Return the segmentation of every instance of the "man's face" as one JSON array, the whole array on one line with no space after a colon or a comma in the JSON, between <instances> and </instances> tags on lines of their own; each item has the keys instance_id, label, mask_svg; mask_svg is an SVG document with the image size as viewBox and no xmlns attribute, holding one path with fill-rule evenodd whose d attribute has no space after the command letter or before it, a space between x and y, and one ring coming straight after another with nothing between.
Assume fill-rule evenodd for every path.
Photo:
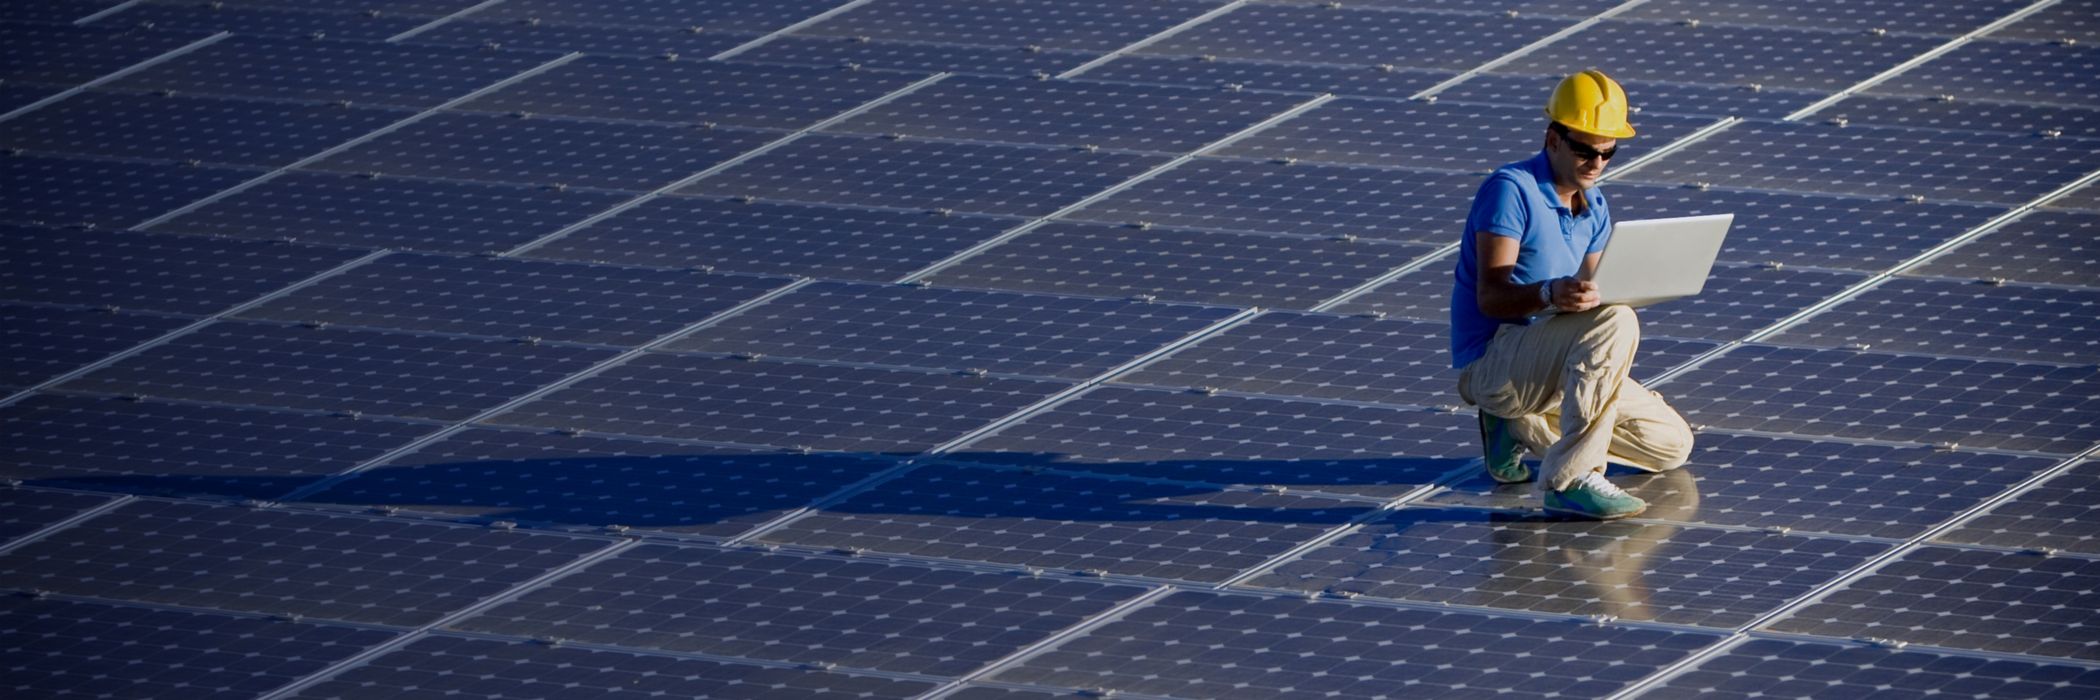
<instances>
[{"instance_id":1,"label":"man's face","mask_svg":"<svg viewBox=\"0 0 2100 700\"><path fill-rule=\"evenodd\" d=\"M1616 148L1616 139L1577 132L1548 129L1547 150L1551 166L1558 184L1586 190L1596 185L1604 172L1609 156Z\"/></svg>"}]
</instances>

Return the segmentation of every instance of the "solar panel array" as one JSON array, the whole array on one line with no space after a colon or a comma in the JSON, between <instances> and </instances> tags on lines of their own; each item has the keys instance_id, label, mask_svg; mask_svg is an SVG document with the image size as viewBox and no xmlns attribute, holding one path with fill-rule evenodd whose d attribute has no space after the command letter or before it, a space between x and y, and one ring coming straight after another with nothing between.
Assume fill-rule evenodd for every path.
<instances>
[{"instance_id":1,"label":"solar panel array","mask_svg":"<svg viewBox=\"0 0 2100 700\"><path fill-rule=\"evenodd\" d=\"M2049 697L2100 695L2100 556L2092 523L2099 442L2100 6L2091 0L1661 0L1476 3L1441 0L360 0L39 0L0 4L0 343L0 590L0 687L11 697L1170 697ZM1654 505L1635 520L1587 524L1542 518L1524 487L1495 487L1479 471L1473 413L1452 392L1444 325L1454 248L1471 193L1485 171L1539 147L1539 105L1559 75L1592 65L1623 79L1639 111L1608 188L1621 219L1735 211L1738 223L1707 294L1647 310L1639 376L1699 426L1699 449L1684 471L1619 479Z\"/></svg>"}]
</instances>

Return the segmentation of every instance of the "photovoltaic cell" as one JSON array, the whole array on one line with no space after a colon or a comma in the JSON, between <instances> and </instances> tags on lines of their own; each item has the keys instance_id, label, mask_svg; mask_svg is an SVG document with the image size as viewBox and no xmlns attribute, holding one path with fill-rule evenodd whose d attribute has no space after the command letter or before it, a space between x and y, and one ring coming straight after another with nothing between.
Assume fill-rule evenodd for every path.
<instances>
[{"instance_id":1,"label":"photovoltaic cell","mask_svg":"<svg viewBox=\"0 0 2100 700\"><path fill-rule=\"evenodd\" d=\"M0 409L0 431L6 446L0 449L0 473L11 479L106 491L177 495L210 495L265 499L277 498L319 478L348 469L435 430L431 425L222 406L41 394Z\"/></svg>"},{"instance_id":2,"label":"photovoltaic cell","mask_svg":"<svg viewBox=\"0 0 2100 700\"><path fill-rule=\"evenodd\" d=\"M1038 690L1026 690L1007 687L966 684L958 690L942 696L949 700L1046 700L1070 695L1067 691Z\"/></svg>"},{"instance_id":3,"label":"photovoltaic cell","mask_svg":"<svg viewBox=\"0 0 2100 700\"><path fill-rule=\"evenodd\" d=\"M2072 209L2088 211L2100 211L2100 185L2088 184L2065 193L2058 197L2047 202L2047 207L2054 209Z\"/></svg>"},{"instance_id":4,"label":"photovoltaic cell","mask_svg":"<svg viewBox=\"0 0 2100 700\"><path fill-rule=\"evenodd\" d=\"M105 89L139 91L169 90L177 93L330 102L347 100L353 105L373 104L425 109L490 85L556 58L559 54L367 42L356 42L266 37L234 36L110 83Z\"/></svg>"},{"instance_id":5,"label":"photovoltaic cell","mask_svg":"<svg viewBox=\"0 0 2100 700\"><path fill-rule=\"evenodd\" d=\"M526 257L668 267L708 266L723 271L889 282L949 257L1021 223L1014 219L769 202L737 202L719 198L659 197L526 252Z\"/></svg>"},{"instance_id":6,"label":"photovoltaic cell","mask_svg":"<svg viewBox=\"0 0 2100 700\"><path fill-rule=\"evenodd\" d=\"M800 129L911 84L924 74L886 71L770 66L715 62L647 60L587 56L528 78L461 105L462 110L516 112L577 117L653 121L692 125L711 122L726 126L766 129Z\"/></svg>"},{"instance_id":7,"label":"photovoltaic cell","mask_svg":"<svg viewBox=\"0 0 2100 700\"><path fill-rule=\"evenodd\" d=\"M647 354L491 419L494 423L557 429L575 429L781 447L874 452L918 452L952 439L1063 389L1064 383L896 370L746 361L733 358Z\"/></svg>"},{"instance_id":8,"label":"photovoltaic cell","mask_svg":"<svg viewBox=\"0 0 2100 700\"><path fill-rule=\"evenodd\" d=\"M1605 66L1614 78L1719 85L1759 85L1766 88L1832 92L1846 88L1946 43L1944 37L1891 34L1854 33L1686 23L1607 19L1495 68L1493 72L1564 76L1575 66Z\"/></svg>"},{"instance_id":9,"label":"photovoltaic cell","mask_svg":"<svg viewBox=\"0 0 2100 700\"><path fill-rule=\"evenodd\" d=\"M1641 308L1638 312L1642 333L1722 341L1738 339L1800 311L1865 278L1857 273L1811 269L1759 266L1717 266L1712 269L1703 291L1698 295Z\"/></svg>"},{"instance_id":10,"label":"photovoltaic cell","mask_svg":"<svg viewBox=\"0 0 2100 700\"><path fill-rule=\"evenodd\" d=\"M818 282L668 344L665 349L728 353L744 352L819 360L950 370L973 370L1078 380L1089 378L1226 318L1234 309L993 292Z\"/></svg>"},{"instance_id":11,"label":"photovoltaic cell","mask_svg":"<svg viewBox=\"0 0 2100 700\"><path fill-rule=\"evenodd\" d=\"M87 26L114 28L131 27L211 33L226 31L241 36L272 36L377 42L433 20L435 16L412 16L380 12L370 15L359 6L358 11L292 11L274 8L226 7L200 3L149 3L136 5L103 17Z\"/></svg>"},{"instance_id":12,"label":"photovoltaic cell","mask_svg":"<svg viewBox=\"0 0 2100 700\"><path fill-rule=\"evenodd\" d=\"M579 121L556 118L522 118L507 115L446 113L434 116L332 156L307 167L313 170L502 182L650 191L721 163L776 138L773 134L737 129L709 129L669 125Z\"/></svg>"},{"instance_id":13,"label":"photovoltaic cell","mask_svg":"<svg viewBox=\"0 0 2100 700\"><path fill-rule=\"evenodd\" d=\"M1668 508L1653 507L1642 517L1682 522L1906 540L1948 520L2053 465L2057 459L1912 447L1806 440L1706 431L1697 434L1695 451L1685 468L1661 474L1612 477L1628 493ZM1438 503L1509 509L1535 507L1538 496L1523 488L1498 488L1482 472L1429 500Z\"/></svg>"},{"instance_id":14,"label":"photovoltaic cell","mask_svg":"<svg viewBox=\"0 0 2100 700\"><path fill-rule=\"evenodd\" d=\"M761 540L814 547L858 549L939 558L983 561L1048 570L1085 571L1218 583L1364 513L1374 504L1283 494L1065 476L1058 474L928 465L762 536Z\"/></svg>"},{"instance_id":15,"label":"photovoltaic cell","mask_svg":"<svg viewBox=\"0 0 2100 700\"><path fill-rule=\"evenodd\" d=\"M798 30L797 34L989 46L1039 46L1050 49L1102 52L1112 51L1207 12L1221 4L1211 0L1164 0L1137 5L1111 0L1067 0L1048 4L1021 0L896 0L858 6L820 23Z\"/></svg>"},{"instance_id":16,"label":"photovoltaic cell","mask_svg":"<svg viewBox=\"0 0 2100 700\"><path fill-rule=\"evenodd\" d=\"M1049 576L1033 577L928 568L839 558L647 545L617 554L453 626L457 629L527 636L547 636L630 648L659 649L902 672L947 675L966 673L1143 592L1143 588Z\"/></svg>"},{"instance_id":17,"label":"photovoltaic cell","mask_svg":"<svg viewBox=\"0 0 2100 700\"><path fill-rule=\"evenodd\" d=\"M2011 285L2000 286L1937 280L1893 279L1811 317L1771 338L1769 342L1827 347L1870 347L1876 350L1962 356L1984 359L2063 363L2100 362L2100 324L2094 323L2090 309L2100 306L2100 290Z\"/></svg>"},{"instance_id":18,"label":"photovoltaic cell","mask_svg":"<svg viewBox=\"0 0 2100 700\"><path fill-rule=\"evenodd\" d=\"M10 82L0 85L0 113L6 113L63 92L67 88L60 86L19 84Z\"/></svg>"},{"instance_id":19,"label":"photovoltaic cell","mask_svg":"<svg viewBox=\"0 0 2100 700\"><path fill-rule=\"evenodd\" d=\"M2027 550L2050 549L2100 555L2100 533L2095 533L2096 511L2100 511L2100 493L2099 462L2084 462L1964 522L1958 527L1935 538L1938 542L1975 544Z\"/></svg>"},{"instance_id":20,"label":"photovoltaic cell","mask_svg":"<svg viewBox=\"0 0 2100 700\"><path fill-rule=\"evenodd\" d=\"M412 627L422 625L607 546L604 540L402 520L148 500L130 503L1 555L0 585L112 599Z\"/></svg>"},{"instance_id":21,"label":"photovoltaic cell","mask_svg":"<svg viewBox=\"0 0 2100 700\"><path fill-rule=\"evenodd\" d=\"M1820 91L1789 90L1741 85L1719 85L1638 80L1622 80L1622 86L1634 111L1629 118L1639 133L1639 142L1648 142L1648 136L1642 128L1650 115L1700 115L1779 119L1825 97ZM1436 94L1437 100L1519 105L1528 107L1546 103L1563 75L1510 75L1480 74Z\"/></svg>"},{"instance_id":22,"label":"photovoltaic cell","mask_svg":"<svg viewBox=\"0 0 2100 700\"><path fill-rule=\"evenodd\" d=\"M2100 693L2100 670L2079 666L1958 655L1935 651L1879 648L1860 643L1834 643L1752 638L1635 696L1647 700L1665 700L1675 698L1726 699L1773 697L1884 697L1940 695L1981 698L2068 700Z\"/></svg>"},{"instance_id":23,"label":"photovoltaic cell","mask_svg":"<svg viewBox=\"0 0 2100 700\"><path fill-rule=\"evenodd\" d=\"M20 697L86 697L115 699L172 697L226 699L256 697L393 638L397 632L317 625L273 619L20 597L0 598L0 646L7 660L0 663L0 682Z\"/></svg>"},{"instance_id":24,"label":"photovoltaic cell","mask_svg":"<svg viewBox=\"0 0 2100 700\"><path fill-rule=\"evenodd\" d=\"M1352 297L1330 311L1339 313L1372 315L1381 318L1401 318L1448 323L1450 303L1455 283L1453 268L1457 258L1447 254L1379 286ZM1454 231L1450 234L1455 238L1458 234Z\"/></svg>"},{"instance_id":25,"label":"photovoltaic cell","mask_svg":"<svg viewBox=\"0 0 2100 700\"><path fill-rule=\"evenodd\" d=\"M110 502L113 498L108 496L39 489L9 487L0 489L0 543L5 543L76 516L90 509Z\"/></svg>"},{"instance_id":26,"label":"photovoltaic cell","mask_svg":"<svg viewBox=\"0 0 2100 700\"><path fill-rule=\"evenodd\" d=\"M1879 29L1894 32L1957 36L2021 9L2028 4L2017 0L1940 0L1921 2L1913 0L1871 0L1840 4L1823 3L1812 0L1762 0L1734 3L1706 3L1693 0L1652 0L1616 16L1620 18L1666 21L1699 20L1703 25L1740 25L1852 32L1856 33Z\"/></svg>"},{"instance_id":27,"label":"photovoltaic cell","mask_svg":"<svg viewBox=\"0 0 2100 700\"><path fill-rule=\"evenodd\" d=\"M1046 50L1039 47L1000 46L981 46L873 40L862 37L807 36L784 35L733 57L733 61L856 69L876 69L927 73L944 71L966 74L1045 77L1069 70L1097 57L1099 52L1085 51Z\"/></svg>"},{"instance_id":28,"label":"photovoltaic cell","mask_svg":"<svg viewBox=\"0 0 2100 700\"><path fill-rule=\"evenodd\" d=\"M282 166L410 115L405 110L178 96L90 92L57 102L0 125L0 147L25 151L271 167Z\"/></svg>"},{"instance_id":29,"label":"photovoltaic cell","mask_svg":"<svg viewBox=\"0 0 2100 700\"><path fill-rule=\"evenodd\" d=\"M1192 151L1289 109L1304 100L1288 96L1160 86L1136 87L1084 82L967 77L946 80L882 105L826 130L835 132L981 140L1020 144L1102 147L1110 149L1178 153Z\"/></svg>"},{"instance_id":30,"label":"photovoltaic cell","mask_svg":"<svg viewBox=\"0 0 2100 700\"><path fill-rule=\"evenodd\" d=\"M2100 657L2100 631L2086 624L2084 613L2066 615L2066 611L2087 611L2100 604L2100 559L1922 546L1767 626L1771 630L1839 637L1875 637L1913 644L2090 660Z\"/></svg>"},{"instance_id":31,"label":"photovoltaic cell","mask_svg":"<svg viewBox=\"0 0 2100 700\"><path fill-rule=\"evenodd\" d=\"M1242 231L1441 243L1454 238L1463 225L1471 197L1482 179L1478 174L1234 159L1198 158L1090 205L1064 218L1127 224L1141 222L1214 231Z\"/></svg>"},{"instance_id":32,"label":"photovoltaic cell","mask_svg":"<svg viewBox=\"0 0 2100 700\"><path fill-rule=\"evenodd\" d=\"M72 308L0 304L0 387L9 392L25 389L191 323L194 319Z\"/></svg>"},{"instance_id":33,"label":"photovoltaic cell","mask_svg":"<svg viewBox=\"0 0 2100 700\"><path fill-rule=\"evenodd\" d=\"M0 6L0 21L27 23L31 22L52 24L67 23L120 4L119 0L64 0L64 1L30 3L12 3Z\"/></svg>"},{"instance_id":34,"label":"photovoltaic cell","mask_svg":"<svg viewBox=\"0 0 2100 700\"><path fill-rule=\"evenodd\" d=\"M1929 202L1952 200L1977 203L2023 204L2100 168L2100 147L2088 140L1979 132L1925 131L1908 128L1852 125L1750 122L1726 129L1625 176L1633 182L1678 184L1711 183L1717 186L1884 198L1922 197ZM1960 153L1964 166L1929 179L1889 177L1889 164L1943 159ZM1772 159L1757 153L1772 143L1789 143L1788 158Z\"/></svg>"},{"instance_id":35,"label":"photovoltaic cell","mask_svg":"<svg viewBox=\"0 0 2100 700\"><path fill-rule=\"evenodd\" d=\"M115 30L56 23L0 23L0 68L0 79L9 82L42 83L69 86L87 82L204 38L209 32L171 31L164 32ZM78 16L85 16L102 8L89 7Z\"/></svg>"},{"instance_id":36,"label":"photovoltaic cell","mask_svg":"<svg viewBox=\"0 0 2100 700\"><path fill-rule=\"evenodd\" d=\"M937 209L1019 216L1043 216L1141 173L1165 160L1159 156L1065 148L1058 149L1002 145L818 134L802 138L681 189L679 193L847 205L863 205L930 210Z\"/></svg>"},{"instance_id":37,"label":"photovoltaic cell","mask_svg":"<svg viewBox=\"0 0 2100 700\"><path fill-rule=\"evenodd\" d=\"M345 670L293 695L298 698L361 698L381 694L404 698L424 694L458 694L481 698L549 698L584 695L610 699L673 697L713 700L762 700L769 697L791 697L812 700L844 700L874 697L912 697L934 688L932 682L741 664L618 651L470 638L439 634L421 638L408 645Z\"/></svg>"},{"instance_id":38,"label":"photovoltaic cell","mask_svg":"<svg viewBox=\"0 0 2100 700\"><path fill-rule=\"evenodd\" d=\"M1252 586L1566 614L1587 615L1729 628L1746 623L1889 549L1885 544L1627 521L1598 523L1562 522L1515 514L1457 509L1405 509L1310 552L1246 583ZM1650 511L1670 511L1679 503L1651 503Z\"/></svg>"},{"instance_id":39,"label":"photovoltaic cell","mask_svg":"<svg viewBox=\"0 0 2100 700\"><path fill-rule=\"evenodd\" d=\"M1821 114L1843 117L1858 123L1939 129L1991 131L2030 135L2052 134L2090 139L2100 137L2100 107L1998 102L1958 98L1948 100L1939 95L1917 96L1854 95L1825 109Z\"/></svg>"},{"instance_id":40,"label":"photovoltaic cell","mask_svg":"<svg viewBox=\"0 0 2100 700\"><path fill-rule=\"evenodd\" d=\"M690 270L656 270L556 262L397 254L364 265L242 314L243 318L339 324L403 330L460 333L502 338L538 337L545 340L630 346L639 345L692 324L787 283L785 279L711 274Z\"/></svg>"},{"instance_id":41,"label":"photovoltaic cell","mask_svg":"<svg viewBox=\"0 0 2100 700\"><path fill-rule=\"evenodd\" d=\"M1269 313L1210 337L1120 378L1116 382L1176 388L1201 387L1270 395L1405 405L1439 406L1460 402L1455 390L1457 375L1449 370L1447 324L1311 314Z\"/></svg>"},{"instance_id":42,"label":"photovoltaic cell","mask_svg":"<svg viewBox=\"0 0 2100 700\"><path fill-rule=\"evenodd\" d=\"M485 47L504 50L583 52L596 56L621 56L652 57L668 60L701 60L754 39L753 35L739 32L711 31L700 25L686 26L620 27L521 22L476 21L477 14L446 23L403 40L409 43Z\"/></svg>"},{"instance_id":43,"label":"photovoltaic cell","mask_svg":"<svg viewBox=\"0 0 2100 700\"><path fill-rule=\"evenodd\" d=\"M618 526L723 538L734 536L889 467L889 462L828 455L809 455L703 445L502 430L476 429L459 433L368 470L306 499L313 502L387 507L573 528Z\"/></svg>"},{"instance_id":44,"label":"photovoltaic cell","mask_svg":"<svg viewBox=\"0 0 2100 700\"><path fill-rule=\"evenodd\" d=\"M1603 697L1715 641L1714 637L1699 633L1494 616L1462 611L1435 611L1190 591L1177 592L992 676L992 680L1176 697L1353 697L1404 696ZM1523 647L1522 663L1512 663L1508 649Z\"/></svg>"},{"instance_id":45,"label":"photovoltaic cell","mask_svg":"<svg viewBox=\"0 0 2100 700\"><path fill-rule=\"evenodd\" d=\"M462 420L616 355L614 350L487 339L435 336L343 328L307 328L260 322L220 322L59 386L64 389L325 411L364 412L441 420Z\"/></svg>"},{"instance_id":46,"label":"photovoltaic cell","mask_svg":"<svg viewBox=\"0 0 2100 700\"><path fill-rule=\"evenodd\" d=\"M2100 42L2100 17L2092 0L2070 0L2052 5L1987 35L1992 38L2054 41L2068 38L2080 42Z\"/></svg>"},{"instance_id":47,"label":"photovoltaic cell","mask_svg":"<svg viewBox=\"0 0 2100 700\"><path fill-rule=\"evenodd\" d=\"M360 9L379 12L382 16L403 15L438 17L465 10L480 3L476 0L363 0L355 5ZM340 11L344 6L332 0L214 0L226 9L266 9L307 12ZM191 0L146 0L148 5L189 5Z\"/></svg>"},{"instance_id":48,"label":"photovoltaic cell","mask_svg":"<svg viewBox=\"0 0 2100 700\"><path fill-rule=\"evenodd\" d=\"M1821 194L1693 188L1674 186L1615 183L1605 186L1615 221L1727 213L1736 215L1720 254L1720 260L1756 264L1771 262L1877 273L1961 234L2004 212L2006 207Z\"/></svg>"},{"instance_id":49,"label":"photovoltaic cell","mask_svg":"<svg viewBox=\"0 0 2100 700\"><path fill-rule=\"evenodd\" d=\"M1513 0L1495 5L1492 11L1513 10L1524 16L1578 17L1586 18L1621 4L1610 0ZM1346 5L1348 7L1411 10L1437 10L1457 12L1482 12L1482 6L1468 0L1357 0ZM1263 4L1286 5L1329 5L1332 0L1260 0Z\"/></svg>"},{"instance_id":50,"label":"photovoltaic cell","mask_svg":"<svg viewBox=\"0 0 2100 700\"><path fill-rule=\"evenodd\" d=\"M1342 405L1280 399L1103 386L969 444L949 456L965 462L1045 467L1220 484L1282 486L1293 490L1386 497L1401 495L1458 467L1477 454L1477 427L1472 416L1380 407Z\"/></svg>"},{"instance_id":51,"label":"photovoltaic cell","mask_svg":"<svg viewBox=\"0 0 2100 700\"><path fill-rule=\"evenodd\" d=\"M1448 71L1402 68L1388 64L1375 66L1318 64L1245 60L1221 60L1214 56L1152 56L1128 54L1085 72L1084 80L1160 85L1181 85L1238 91L1242 90L1394 98L1406 98L1452 76Z\"/></svg>"},{"instance_id":52,"label":"photovoltaic cell","mask_svg":"<svg viewBox=\"0 0 2100 700\"><path fill-rule=\"evenodd\" d=\"M1672 404L1694 423L1717 427L1857 439L1886 440L2055 453L2076 453L2100 440L2100 410L2094 384L2100 381L2096 368L2034 365L1982 360L1892 355L1865 352L1742 345L1671 382Z\"/></svg>"},{"instance_id":53,"label":"photovoltaic cell","mask_svg":"<svg viewBox=\"0 0 2100 700\"><path fill-rule=\"evenodd\" d=\"M1869 92L1880 94L1926 95L1951 95L1957 100L1976 99L2100 107L2100 52L2100 48L2070 44L1983 39L1971 41L1874 86Z\"/></svg>"},{"instance_id":54,"label":"photovoltaic cell","mask_svg":"<svg viewBox=\"0 0 2100 700\"><path fill-rule=\"evenodd\" d=\"M1139 53L1357 65L1387 65L1464 71L1574 23L1569 20L1521 16L1368 10L1339 7L1285 7L1250 4L1142 48ZM1408 37L1407 41L1393 41L1394 37Z\"/></svg>"},{"instance_id":55,"label":"photovoltaic cell","mask_svg":"<svg viewBox=\"0 0 2100 700\"><path fill-rule=\"evenodd\" d=\"M1446 103L1405 103L1351 98L1333 101L1243 139L1217 153L1223 155L1333 163L1455 170L1484 174L1489 169L1536 154L1546 129L1537 107ZM1650 144L1663 145L1711 122L1703 117L1649 115L1640 119L1642 141L1627 143L1627 156ZM1436 143L1434 147L1424 147L1425 138Z\"/></svg>"},{"instance_id":56,"label":"photovoltaic cell","mask_svg":"<svg viewBox=\"0 0 2100 700\"><path fill-rule=\"evenodd\" d=\"M1075 223L1051 223L936 272L931 279L939 285L1113 297L1149 296L1168 301L1279 308L1309 308L1429 252L1429 246L1378 241L1320 240L1296 237L1159 229Z\"/></svg>"},{"instance_id":57,"label":"photovoltaic cell","mask_svg":"<svg viewBox=\"0 0 2100 700\"><path fill-rule=\"evenodd\" d=\"M668 0L607 0L583 6L561 0L511 0L470 16L476 20L527 22L537 20L551 23L627 27L703 26L707 28L761 34L779 29L838 6L838 0L719 0L699 4Z\"/></svg>"},{"instance_id":58,"label":"photovoltaic cell","mask_svg":"<svg viewBox=\"0 0 2100 700\"><path fill-rule=\"evenodd\" d=\"M10 194L0 201L0 223L70 226L126 227L180 207L260 174L252 171L161 164L24 155L0 155L0 190Z\"/></svg>"},{"instance_id":59,"label":"photovoltaic cell","mask_svg":"<svg viewBox=\"0 0 2100 700\"><path fill-rule=\"evenodd\" d=\"M1655 376L1682 364L1720 345L1720 343L1649 335L1644 331L1636 356L1635 365L1630 376L1640 382L1647 383Z\"/></svg>"},{"instance_id":60,"label":"photovoltaic cell","mask_svg":"<svg viewBox=\"0 0 2100 700\"><path fill-rule=\"evenodd\" d=\"M0 296L13 300L206 315L219 312L333 268L358 257L355 252L300 245L114 231L87 231L0 226Z\"/></svg>"}]
</instances>

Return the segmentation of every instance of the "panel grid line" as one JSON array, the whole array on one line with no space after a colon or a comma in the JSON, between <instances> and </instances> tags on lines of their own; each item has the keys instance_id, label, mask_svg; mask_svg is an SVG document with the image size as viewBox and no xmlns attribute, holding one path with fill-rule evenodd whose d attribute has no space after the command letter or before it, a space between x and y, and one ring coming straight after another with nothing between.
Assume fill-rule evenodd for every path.
<instances>
[{"instance_id":1,"label":"panel grid line","mask_svg":"<svg viewBox=\"0 0 2100 700\"><path fill-rule=\"evenodd\" d=\"M126 495L116 497L108 503L101 504L64 519L0 544L0 555L39 541L129 503L138 500L137 496Z\"/></svg>"},{"instance_id":2,"label":"panel grid line","mask_svg":"<svg viewBox=\"0 0 2100 700\"><path fill-rule=\"evenodd\" d=\"M1234 11L1247 4L1253 0L1233 0L1228 3L1143 38L1056 75L1056 79L1070 79L1116 59L1206 23L1215 18Z\"/></svg>"},{"instance_id":3,"label":"panel grid line","mask_svg":"<svg viewBox=\"0 0 2100 700\"><path fill-rule=\"evenodd\" d=\"M396 43L446 25L458 19L481 12L487 9L507 2L507 0L484 0L484 1L388 37L385 41L389 43Z\"/></svg>"},{"instance_id":4,"label":"panel grid line","mask_svg":"<svg viewBox=\"0 0 2100 700\"><path fill-rule=\"evenodd\" d=\"M0 114L1 123L83 93L94 88L117 80L219 42L231 36L231 32L219 32L181 47L176 48L44 98ZM105 12L114 12L123 5Z\"/></svg>"},{"instance_id":5,"label":"panel grid line","mask_svg":"<svg viewBox=\"0 0 2100 700\"><path fill-rule=\"evenodd\" d=\"M761 47L796 31L832 18L840 14L869 3L874 0L851 0L844 4L773 31L750 41L714 54L709 60L719 61L731 58Z\"/></svg>"},{"instance_id":6,"label":"panel grid line","mask_svg":"<svg viewBox=\"0 0 2100 700\"><path fill-rule=\"evenodd\" d=\"M1429 98L1495 68L1523 57L1539 49L1555 43L1613 16L1626 12L1645 4L1649 0L1629 0L1546 36L1411 95L1409 99Z\"/></svg>"}]
</instances>

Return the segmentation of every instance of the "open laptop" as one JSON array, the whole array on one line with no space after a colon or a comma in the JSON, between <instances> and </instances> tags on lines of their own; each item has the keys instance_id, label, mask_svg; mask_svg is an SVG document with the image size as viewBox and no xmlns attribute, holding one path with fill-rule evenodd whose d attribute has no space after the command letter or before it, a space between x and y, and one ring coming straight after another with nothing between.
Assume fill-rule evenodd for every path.
<instances>
[{"instance_id":1,"label":"open laptop","mask_svg":"<svg viewBox=\"0 0 2100 700\"><path fill-rule=\"evenodd\" d=\"M1617 223L1592 280L1597 286L1601 305L1617 304L1638 307L1698 294L1702 290L1733 220L1733 214L1696 216L1628 221Z\"/></svg>"}]
</instances>

